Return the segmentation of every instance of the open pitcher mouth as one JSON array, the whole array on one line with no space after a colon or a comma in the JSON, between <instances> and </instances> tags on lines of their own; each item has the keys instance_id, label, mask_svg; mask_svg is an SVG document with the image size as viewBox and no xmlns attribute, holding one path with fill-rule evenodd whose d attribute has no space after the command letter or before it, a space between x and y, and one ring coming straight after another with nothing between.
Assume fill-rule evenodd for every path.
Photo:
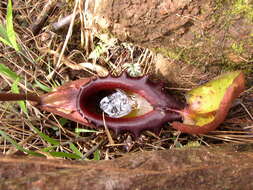
<instances>
[{"instance_id":1,"label":"open pitcher mouth","mask_svg":"<svg viewBox=\"0 0 253 190\"><path fill-rule=\"evenodd\" d=\"M113 77L109 76L104 78L98 78L89 82L90 83L84 85L80 88L76 103L79 114L88 121L98 127L103 126L105 121L107 126L117 132L124 131L130 131L136 134L143 130L148 129L152 130L153 129L160 128L167 122L181 119L181 117L178 113L169 111L167 108L177 109L181 109L181 104L176 101L173 97L167 94L162 90L162 86L160 84L152 83L147 76L137 78L133 78L124 74L119 77Z\"/></svg>"},{"instance_id":2,"label":"open pitcher mouth","mask_svg":"<svg viewBox=\"0 0 253 190\"><path fill-rule=\"evenodd\" d=\"M137 93L125 89L119 88L114 88L110 89L102 88L92 92L88 95L84 92L81 93L79 99L80 113L83 114L95 115L100 116L104 113L106 118L112 118L116 119L121 118L133 118L141 116L146 114L154 110L154 109L150 102L142 96Z\"/></svg>"}]
</instances>

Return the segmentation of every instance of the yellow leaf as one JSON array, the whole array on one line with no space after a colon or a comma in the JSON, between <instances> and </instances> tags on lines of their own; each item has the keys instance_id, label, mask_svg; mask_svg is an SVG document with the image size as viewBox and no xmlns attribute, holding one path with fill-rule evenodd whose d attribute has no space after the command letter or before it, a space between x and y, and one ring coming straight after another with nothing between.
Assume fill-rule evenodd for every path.
<instances>
[{"instance_id":1,"label":"yellow leaf","mask_svg":"<svg viewBox=\"0 0 253 190\"><path fill-rule=\"evenodd\" d=\"M226 91L231 84L232 84L234 80L241 72L242 71L233 71L235 72L226 73L207 83L188 92L186 96L187 102L189 106L190 109L194 112L198 114L203 114L212 112L217 110L218 109Z\"/></svg>"}]
</instances>

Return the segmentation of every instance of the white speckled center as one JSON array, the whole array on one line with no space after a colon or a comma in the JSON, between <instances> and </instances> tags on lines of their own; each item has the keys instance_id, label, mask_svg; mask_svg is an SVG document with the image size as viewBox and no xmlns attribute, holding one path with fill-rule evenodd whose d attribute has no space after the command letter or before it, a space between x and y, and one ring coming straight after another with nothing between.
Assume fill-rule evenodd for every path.
<instances>
[{"instance_id":1,"label":"white speckled center","mask_svg":"<svg viewBox=\"0 0 253 190\"><path fill-rule=\"evenodd\" d=\"M100 107L109 117L114 118L120 118L125 116L129 114L132 110L133 106L136 106L137 103L136 102L133 98L128 97L126 93L124 91L117 89L116 92L110 95L103 98L100 102Z\"/></svg>"}]
</instances>

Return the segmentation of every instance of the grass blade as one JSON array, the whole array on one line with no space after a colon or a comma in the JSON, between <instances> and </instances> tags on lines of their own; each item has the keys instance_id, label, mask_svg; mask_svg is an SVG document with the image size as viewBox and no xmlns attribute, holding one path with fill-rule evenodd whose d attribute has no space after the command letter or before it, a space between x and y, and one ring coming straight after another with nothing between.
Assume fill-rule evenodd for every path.
<instances>
[{"instance_id":1,"label":"grass blade","mask_svg":"<svg viewBox=\"0 0 253 190\"><path fill-rule=\"evenodd\" d=\"M12 80L13 82L12 86L11 87L11 91L14 93L19 93L18 82L19 84L20 78L15 72L11 71L8 67L3 64L0 64L0 75L2 75ZM25 102L26 101L18 101L18 103L23 112L27 114L28 112Z\"/></svg>"},{"instance_id":2,"label":"grass blade","mask_svg":"<svg viewBox=\"0 0 253 190\"><path fill-rule=\"evenodd\" d=\"M44 152L48 152L58 147L58 145L52 145L54 146L50 146L40 149L40 151Z\"/></svg>"},{"instance_id":3,"label":"grass blade","mask_svg":"<svg viewBox=\"0 0 253 190\"><path fill-rule=\"evenodd\" d=\"M6 28L8 39L10 42L12 46L10 47L12 47L17 51L19 51L20 50L18 45L16 41L16 36L13 25L13 21L12 8L12 4L11 0L8 0L7 13L6 21L7 20Z\"/></svg>"},{"instance_id":4,"label":"grass blade","mask_svg":"<svg viewBox=\"0 0 253 190\"><path fill-rule=\"evenodd\" d=\"M8 38L6 30L4 26L5 25L0 24L0 36L6 40L8 40Z\"/></svg>"},{"instance_id":5,"label":"grass blade","mask_svg":"<svg viewBox=\"0 0 253 190\"><path fill-rule=\"evenodd\" d=\"M70 149L75 153L58 152L53 152L55 151L49 152L60 145L60 142L50 137L39 130L37 128L30 125L29 125L42 139L49 143L53 145L54 146L51 146L41 149L41 151L46 152L48 152L51 156L58 157L64 157L74 159L79 159L83 157L83 155L77 148L74 144L70 142L69 145L70 145Z\"/></svg>"},{"instance_id":6,"label":"grass blade","mask_svg":"<svg viewBox=\"0 0 253 190\"><path fill-rule=\"evenodd\" d=\"M19 77L15 72L11 71L8 67L3 64L0 64L0 75L3 75L7 77L13 81L16 81Z\"/></svg>"},{"instance_id":7,"label":"grass blade","mask_svg":"<svg viewBox=\"0 0 253 190\"><path fill-rule=\"evenodd\" d=\"M6 45L12 47L11 43L7 40L6 40L0 36L0 41L4 43Z\"/></svg>"},{"instance_id":8,"label":"grass blade","mask_svg":"<svg viewBox=\"0 0 253 190\"><path fill-rule=\"evenodd\" d=\"M35 81L36 84L33 86L38 87L42 90L46 92L51 92L52 90L53 89L43 84L36 80Z\"/></svg>"},{"instance_id":9,"label":"grass blade","mask_svg":"<svg viewBox=\"0 0 253 190\"><path fill-rule=\"evenodd\" d=\"M51 156L52 155L54 157L68 158L75 159L81 159L81 157L75 154L62 152L49 152Z\"/></svg>"},{"instance_id":10,"label":"grass blade","mask_svg":"<svg viewBox=\"0 0 253 190\"><path fill-rule=\"evenodd\" d=\"M73 159L73 158L75 159L79 159L83 158L83 155L77 148L74 144L70 142L69 144L70 146L70 148L74 153L57 152L54 151L50 152L52 150L58 147L57 145L51 146L41 149L42 152L47 152L51 155L55 157L65 157Z\"/></svg>"},{"instance_id":11,"label":"grass blade","mask_svg":"<svg viewBox=\"0 0 253 190\"><path fill-rule=\"evenodd\" d=\"M68 124L69 120L65 118L61 118L60 117L59 122L61 125L62 126L64 126L67 122Z\"/></svg>"},{"instance_id":12,"label":"grass blade","mask_svg":"<svg viewBox=\"0 0 253 190\"><path fill-rule=\"evenodd\" d=\"M34 131L36 131L37 134L44 140L49 143L53 145L57 145L56 146L60 145L60 142L52 138L38 130L36 127L30 126Z\"/></svg>"},{"instance_id":13,"label":"grass blade","mask_svg":"<svg viewBox=\"0 0 253 190\"><path fill-rule=\"evenodd\" d=\"M83 155L78 149L71 141L69 144L70 145L70 149L77 155L81 158L83 157Z\"/></svg>"},{"instance_id":14,"label":"grass blade","mask_svg":"<svg viewBox=\"0 0 253 190\"><path fill-rule=\"evenodd\" d=\"M12 46L11 43L8 38L6 30L2 24L0 24L0 41L1 41L6 45L11 47Z\"/></svg>"},{"instance_id":15,"label":"grass blade","mask_svg":"<svg viewBox=\"0 0 253 190\"><path fill-rule=\"evenodd\" d=\"M15 146L15 148L23 152L25 152L31 155L36 156L44 156L41 154L37 153L33 151L28 150L19 145L17 142L7 135L4 131L0 130L0 135L2 136L14 146Z\"/></svg>"},{"instance_id":16,"label":"grass blade","mask_svg":"<svg viewBox=\"0 0 253 190\"><path fill-rule=\"evenodd\" d=\"M96 160L96 161L100 160L100 152L101 151L97 150L93 153L94 157L92 160Z\"/></svg>"},{"instance_id":17,"label":"grass blade","mask_svg":"<svg viewBox=\"0 0 253 190\"><path fill-rule=\"evenodd\" d=\"M83 132L84 133L95 133L99 132L99 131L88 129L79 128L75 128L75 133L77 133L78 134Z\"/></svg>"}]
</instances>

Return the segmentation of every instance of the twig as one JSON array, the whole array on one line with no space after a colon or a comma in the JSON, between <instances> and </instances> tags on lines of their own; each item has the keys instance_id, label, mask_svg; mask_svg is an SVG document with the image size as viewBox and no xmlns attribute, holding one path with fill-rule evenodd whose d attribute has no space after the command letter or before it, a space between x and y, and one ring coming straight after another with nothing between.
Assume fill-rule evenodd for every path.
<instances>
[{"instance_id":1,"label":"twig","mask_svg":"<svg viewBox=\"0 0 253 190\"><path fill-rule=\"evenodd\" d=\"M37 95L33 93L22 94L8 93L0 93L0 101L14 101L25 100L34 101L39 103L41 102L41 98Z\"/></svg>"},{"instance_id":2,"label":"twig","mask_svg":"<svg viewBox=\"0 0 253 190\"><path fill-rule=\"evenodd\" d=\"M73 18L73 14L69 14L71 15L66 16L58 21L52 24L52 28L55 32L56 31L62 28L70 23L72 18ZM79 12L75 13L78 14L78 13Z\"/></svg>"},{"instance_id":3,"label":"twig","mask_svg":"<svg viewBox=\"0 0 253 190\"><path fill-rule=\"evenodd\" d=\"M173 144L173 145L170 146L170 149L175 147L178 142L179 137L181 133L182 132L177 132L177 136Z\"/></svg>"},{"instance_id":4,"label":"twig","mask_svg":"<svg viewBox=\"0 0 253 190\"><path fill-rule=\"evenodd\" d=\"M106 124L105 120L104 111L102 114L103 118L103 122L105 129L105 131L109 141L109 145L114 145L115 144L109 131Z\"/></svg>"},{"instance_id":5,"label":"twig","mask_svg":"<svg viewBox=\"0 0 253 190\"><path fill-rule=\"evenodd\" d=\"M88 72L93 75L97 75L96 74L92 72L96 72L98 75L99 76L104 77L108 75L109 73L109 71L104 67L100 65L93 63L88 62L76 63L71 60L68 58L64 56L62 56L62 60L63 64L64 64L68 67L74 70L84 70ZM48 49L41 49L41 52L43 52L51 54L55 56L56 58L59 57L59 53L56 51Z\"/></svg>"},{"instance_id":6,"label":"twig","mask_svg":"<svg viewBox=\"0 0 253 190\"><path fill-rule=\"evenodd\" d=\"M37 35L45 23L48 17L52 12L54 10L57 3L57 0L49 0L46 4L42 11L38 16L34 23L29 26L31 27L29 27L34 35Z\"/></svg>"},{"instance_id":7,"label":"twig","mask_svg":"<svg viewBox=\"0 0 253 190\"><path fill-rule=\"evenodd\" d=\"M103 144L104 140L101 140L99 143L92 147L89 151L84 154L82 159L84 159L88 157L92 154Z\"/></svg>"},{"instance_id":8,"label":"twig","mask_svg":"<svg viewBox=\"0 0 253 190\"><path fill-rule=\"evenodd\" d=\"M253 116L252 115L244 104L241 102L240 104L244 109L250 117L251 119L252 120L253 120Z\"/></svg>"},{"instance_id":9,"label":"twig","mask_svg":"<svg viewBox=\"0 0 253 190\"><path fill-rule=\"evenodd\" d=\"M77 10L78 5L80 0L76 0L75 3L75 4L72 16L71 22L69 27L68 32L66 36L66 38L64 42L64 44L62 48L62 50L59 56L56 66L56 68L59 68L61 64L60 63L66 48L69 40L72 34L74 23L75 18Z\"/></svg>"},{"instance_id":10,"label":"twig","mask_svg":"<svg viewBox=\"0 0 253 190\"><path fill-rule=\"evenodd\" d=\"M74 19L75 18L77 14L83 14L87 13L89 1L87 0L85 2L85 7L83 11L79 10L81 11L76 11L76 12L66 16L62 18L56 22L53 23L52 26L53 31L57 31L61 29L67 25L68 25L72 22L71 18L72 19L74 15ZM82 21L82 18L81 19Z\"/></svg>"}]
</instances>

